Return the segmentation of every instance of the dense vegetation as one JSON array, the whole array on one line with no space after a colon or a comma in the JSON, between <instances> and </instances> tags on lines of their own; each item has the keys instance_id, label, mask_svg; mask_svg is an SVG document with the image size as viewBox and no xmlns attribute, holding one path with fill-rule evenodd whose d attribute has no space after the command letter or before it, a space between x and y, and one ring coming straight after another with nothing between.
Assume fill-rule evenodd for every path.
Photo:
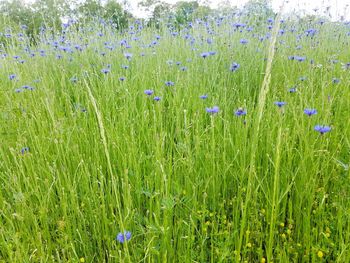
<instances>
[{"instance_id":1,"label":"dense vegetation","mask_svg":"<svg viewBox=\"0 0 350 263\"><path fill-rule=\"evenodd\" d=\"M93 17L84 25L77 19L70 19L58 28L33 27L33 34L27 31L28 26L20 21L4 28L0 53L0 262L336 262L350 262L350 222L349 178L350 150L350 84L349 23L335 23L322 20L294 20L286 18L255 16L242 11L180 22L172 18L151 23L131 18L123 30L111 20Z\"/></svg>"}]
</instances>

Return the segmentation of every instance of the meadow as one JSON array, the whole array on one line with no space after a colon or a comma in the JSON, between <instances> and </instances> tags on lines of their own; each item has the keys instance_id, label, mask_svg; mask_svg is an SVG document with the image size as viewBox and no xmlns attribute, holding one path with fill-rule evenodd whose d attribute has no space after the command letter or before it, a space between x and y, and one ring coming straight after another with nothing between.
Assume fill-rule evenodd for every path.
<instances>
[{"instance_id":1,"label":"meadow","mask_svg":"<svg viewBox=\"0 0 350 263\"><path fill-rule=\"evenodd\" d=\"M104 20L82 27L70 20L59 34L43 30L39 42L33 45L20 27L3 30L0 59L0 262L295 262L350 262L350 186L349 182L350 146L350 24L320 20L290 20L270 19L258 22L247 16L236 14L200 20L178 28L162 22L159 27L147 27L137 20L124 32L119 32Z\"/></svg>"}]
</instances>

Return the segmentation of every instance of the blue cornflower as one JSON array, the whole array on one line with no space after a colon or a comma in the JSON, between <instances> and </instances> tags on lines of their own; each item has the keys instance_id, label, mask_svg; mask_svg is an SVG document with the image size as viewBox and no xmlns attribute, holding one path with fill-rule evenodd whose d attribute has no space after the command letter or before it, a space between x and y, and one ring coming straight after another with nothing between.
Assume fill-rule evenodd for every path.
<instances>
[{"instance_id":1,"label":"blue cornflower","mask_svg":"<svg viewBox=\"0 0 350 263\"><path fill-rule=\"evenodd\" d=\"M120 77L119 80L121 81L125 81L126 78L124 77Z\"/></svg>"},{"instance_id":2,"label":"blue cornflower","mask_svg":"<svg viewBox=\"0 0 350 263\"><path fill-rule=\"evenodd\" d=\"M179 68L181 69L179 70L183 71L187 71L187 67L184 66Z\"/></svg>"},{"instance_id":3,"label":"blue cornflower","mask_svg":"<svg viewBox=\"0 0 350 263\"><path fill-rule=\"evenodd\" d=\"M174 86L174 82L170 81L166 81L165 84L167 86Z\"/></svg>"},{"instance_id":4,"label":"blue cornflower","mask_svg":"<svg viewBox=\"0 0 350 263\"><path fill-rule=\"evenodd\" d=\"M314 36L317 32L317 30L312 28L305 30L306 36Z\"/></svg>"},{"instance_id":5,"label":"blue cornflower","mask_svg":"<svg viewBox=\"0 0 350 263\"><path fill-rule=\"evenodd\" d=\"M130 53L124 53L125 59L126 57L129 61L132 57L132 54Z\"/></svg>"},{"instance_id":6,"label":"blue cornflower","mask_svg":"<svg viewBox=\"0 0 350 263\"><path fill-rule=\"evenodd\" d=\"M240 64L239 64L235 62L233 62L230 67L230 71L233 72L237 71L240 67Z\"/></svg>"},{"instance_id":7,"label":"blue cornflower","mask_svg":"<svg viewBox=\"0 0 350 263\"><path fill-rule=\"evenodd\" d=\"M75 76L74 76L69 80L73 83L76 83L78 80L79 79Z\"/></svg>"},{"instance_id":8,"label":"blue cornflower","mask_svg":"<svg viewBox=\"0 0 350 263\"><path fill-rule=\"evenodd\" d=\"M28 85L25 85L20 88L27 90L32 90L30 91L34 90L34 88Z\"/></svg>"},{"instance_id":9,"label":"blue cornflower","mask_svg":"<svg viewBox=\"0 0 350 263\"><path fill-rule=\"evenodd\" d=\"M105 68L100 71L104 74L108 74L110 71L110 69L109 68Z\"/></svg>"},{"instance_id":10,"label":"blue cornflower","mask_svg":"<svg viewBox=\"0 0 350 263\"><path fill-rule=\"evenodd\" d=\"M278 106L280 108L286 104L286 102L279 101L275 101L274 104Z\"/></svg>"},{"instance_id":11,"label":"blue cornflower","mask_svg":"<svg viewBox=\"0 0 350 263\"><path fill-rule=\"evenodd\" d=\"M246 39L240 39L240 43L243 44L247 44L248 42L248 40Z\"/></svg>"},{"instance_id":12,"label":"blue cornflower","mask_svg":"<svg viewBox=\"0 0 350 263\"><path fill-rule=\"evenodd\" d=\"M23 147L21 150L21 154L23 155L28 152L29 152L30 148L29 150L29 147Z\"/></svg>"},{"instance_id":13,"label":"blue cornflower","mask_svg":"<svg viewBox=\"0 0 350 263\"><path fill-rule=\"evenodd\" d=\"M119 242L122 243L131 239L131 232L129 231L125 231L123 235L123 233L118 233L115 239Z\"/></svg>"},{"instance_id":14,"label":"blue cornflower","mask_svg":"<svg viewBox=\"0 0 350 263\"><path fill-rule=\"evenodd\" d=\"M293 87L288 90L290 93L295 93L296 91L296 87Z\"/></svg>"},{"instance_id":15,"label":"blue cornflower","mask_svg":"<svg viewBox=\"0 0 350 263\"><path fill-rule=\"evenodd\" d=\"M149 96L153 94L155 92L152 90L145 90L144 93L145 94Z\"/></svg>"},{"instance_id":16,"label":"blue cornflower","mask_svg":"<svg viewBox=\"0 0 350 263\"><path fill-rule=\"evenodd\" d=\"M237 28L244 27L247 25L245 23L241 23L239 22L232 25Z\"/></svg>"},{"instance_id":17,"label":"blue cornflower","mask_svg":"<svg viewBox=\"0 0 350 263\"><path fill-rule=\"evenodd\" d=\"M205 99L209 98L208 97L208 95L204 94L205 95L201 95L199 98L204 100Z\"/></svg>"},{"instance_id":18,"label":"blue cornflower","mask_svg":"<svg viewBox=\"0 0 350 263\"><path fill-rule=\"evenodd\" d=\"M302 62L306 60L306 57L296 56L295 55L294 59L300 62Z\"/></svg>"},{"instance_id":19,"label":"blue cornflower","mask_svg":"<svg viewBox=\"0 0 350 263\"><path fill-rule=\"evenodd\" d=\"M10 80L12 80L16 78L16 74L10 74L9 77Z\"/></svg>"},{"instance_id":20,"label":"blue cornflower","mask_svg":"<svg viewBox=\"0 0 350 263\"><path fill-rule=\"evenodd\" d=\"M332 81L333 84L337 84L340 83L340 79L336 78L333 78Z\"/></svg>"},{"instance_id":21,"label":"blue cornflower","mask_svg":"<svg viewBox=\"0 0 350 263\"><path fill-rule=\"evenodd\" d=\"M330 131L331 131L331 127L322 125L316 125L314 128L314 130L320 132L321 135Z\"/></svg>"},{"instance_id":22,"label":"blue cornflower","mask_svg":"<svg viewBox=\"0 0 350 263\"><path fill-rule=\"evenodd\" d=\"M161 99L161 98L157 96L155 97L154 98L155 101L160 101Z\"/></svg>"},{"instance_id":23,"label":"blue cornflower","mask_svg":"<svg viewBox=\"0 0 350 263\"><path fill-rule=\"evenodd\" d=\"M304 113L309 116L317 114L317 110L315 109L310 109L306 108L308 109L304 109Z\"/></svg>"},{"instance_id":24,"label":"blue cornflower","mask_svg":"<svg viewBox=\"0 0 350 263\"><path fill-rule=\"evenodd\" d=\"M211 114L215 114L219 112L219 107L218 106L214 106L211 108L206 108L206 111Z\"/></svg>"},{"instance_id":25,"label":"blue cornflower","mask_svg":"<svg viewBox=\"0 0 350 263\"><path fill-rule=\"evenodd\" d=\"M348 62L342 65L342 69L346 70L349 69L350 69L350 62Z\"/></svg>"},{"instance_id":26,"label":"blue cornflower","mask_svg":"<svg viewBox=\"0 0 350 263\"><path fill-rule=\"evenodd\" d=\"M236 116L243 116L247 114L247 111L245 110L246 109L240 108L236 110L235 113Z\"/></svg>"},{"instance_id":27,"label":"blue cornflower","mask_svg":"<svg viewBox=\"0 0 350 263\"><path fill-rule=\"evenodd\" d=\"M211 54L208 52L203 52L202 54L201 52L201 57L205 58L209 56Z\"/></svg>"},{"instance_id":28,"label":"blue cornflower","mask_svg":"<svg viewBox=\"0 0 350 263\"><path fill-rule=\"evenodd\" d=\"M340 61L338 60L334 59L330 61L332 64L336 64Z\"/></svg>"}]
</instances>

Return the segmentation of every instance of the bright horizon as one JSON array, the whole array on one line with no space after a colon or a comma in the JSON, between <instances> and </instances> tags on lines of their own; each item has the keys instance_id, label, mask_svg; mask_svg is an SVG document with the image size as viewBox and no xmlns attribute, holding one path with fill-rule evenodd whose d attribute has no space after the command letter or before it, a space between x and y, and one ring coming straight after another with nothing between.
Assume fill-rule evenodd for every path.
<instances>
[{"instance_id":1,"label":"bright horizon","mask_svg":"<svg viewBox=\"0 0 350 263\"><path fill-rule=\"evenodd\" d=\"M340 16L344 16L346 20L350 20L350 11L349 0L291 0L286 2L284 8L284 13L293 11L302 12L308 14L316 14L321 15L325 11L327 7L330 7L330 12L332 16L332 20L339 20ZM143 17L148 15L138 7L138 3L142 0L127 0L130 4L131 10L136 16ZM224 2L224 0L199 0L198 3L209 3L210 6L215 8L219 6L220 3ZM229 0L232 6L242 7L250 0ZM282 4L283 0L272 0L272 6L275 11L278 11L281 4ZM175 4L179 0L164 0L162 1L171 4ZM317 12L313 11L317 9ZM348 10L349 12L345 12ZM184 0L189 1L191 0Z\"/></svg>"},{"instance_id":2,"label":"bright horizon","mask_svg":"<svg viewBox=\"0 0 350 263\"><path fill-rule=\"evenodd\" d=\"M348 0L285 0L284 13L288 13L294 11L305 14L309 14L324 15L324 11L328 8L331 15L331 20L339 20L343 15L346 21L350 21L350 1ZM129 11L133 13L136 17L140 17L145 18L149 14L137 6L143 0L116 0L117 2L122 3L127 2L126 6L127 6ZM229 2L233 6L242 7L250 0L197 0L201 4L205 3L214 8L218 7L222 2ZM272 0L272 5L273 9L277 12L283 0ZM174 4L180 0L160 0L170 4ZM24 0L24 2L31 3L36 0ZM181 0L184 1L192 1L190 0Z\"/></svg>"}]
</instances>

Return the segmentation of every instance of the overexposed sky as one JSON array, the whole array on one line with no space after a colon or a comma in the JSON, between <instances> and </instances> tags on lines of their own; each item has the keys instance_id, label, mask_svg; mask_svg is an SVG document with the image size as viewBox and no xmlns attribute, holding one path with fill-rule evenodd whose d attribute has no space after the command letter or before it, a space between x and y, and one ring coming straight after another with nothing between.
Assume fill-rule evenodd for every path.
<instances>
[{"instance_id":1,"label":"overexposed sky","mask_svg":"<svg viewBox=\"0 0 350 263\"><path fill-rule=\"evenodd\" d=\"M345 16L345 20L350 21L350 0L272 0L272 5L274 10L278 10L283 1L286 1L284 9L284 12L289 12L294 11L301 12L309 14L317 14L322 15L327 7L332 16L331 20L339 20L341 16ZM196 0L200 3L209 3L211 7L217 7L222 2L227 2L233 6L241 7L250 0ZM139 8L138 3L142 0L117 0L119 3L128 2L128 6L130 10L135 16L140 17L147 17L147 13ZM160 0L171 4L175 4L179 0ZM24 0L24 2L32 3L36 0ZM189 0L181 0L184 1L191 1ZM3 1L5 0L0 0L0 2Z\"/></svg>"},{"instance_id":2,"label":"overexposed sky","mask_svg":"<svg viewBox=\"0 0 350 263\"><path fill-rule=\"evenodd\" d=\"M310 14L315 14L315 10L317 9L316 14L323 14L327 7L330 7L330 12L332 16L332 20L336 20L343 16L348 20L350 20L350 0L291 0L287 0L284 8L284 12L289 12L293 10ZM224 1L231 3L232 6L242 7L249 0L200 0L197 2L205 2L210 3L210 6L217 7L219 3ZM133 13L138 16L142 17L146 16L145 12L138 7L138 3L142 0L127 0L130 4ZM284 0L272 0L272 4L273 8L277 11ZM177 2L177 0L161 0L168 3L173 4Z\"/></svg>"}]
</instances>

